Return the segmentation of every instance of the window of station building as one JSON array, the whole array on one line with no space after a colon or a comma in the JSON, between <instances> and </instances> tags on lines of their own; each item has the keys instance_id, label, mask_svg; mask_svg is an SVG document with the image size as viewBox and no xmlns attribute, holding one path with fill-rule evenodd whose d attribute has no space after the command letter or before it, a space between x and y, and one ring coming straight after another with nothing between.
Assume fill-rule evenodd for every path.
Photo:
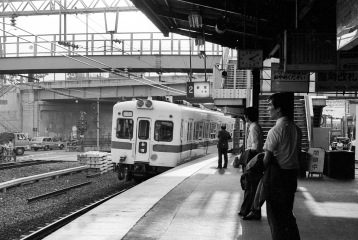
<instances>
[{"instance_id":1,"label":"window of station building","mask_svg":"<svg viewBox=\"0 0 358 240\"><path fill-rule=\"evenodd\" d=\"M132 139L133 133L133 120L131 119L127 119L119 118L117 121L116 133L116 137L120 139Z\"/></svg>"},{"instance_id":2,"label":"window of station building","mask_svg":"<svg viewBox=\"0 0 358 240\"><path fill-rule=\"evenodd\" d=\"M139 121L138 132L138 138L142 140L145 140L149 138L150 122L147 120L141 120Z\"/></svg>"},{"instance_id":3,"label":"window of station building","mask_svg":"<svg viewBox=\"0 0 358 240\"><path fill-rule=\"evenodd\" d=\"M169 121L156 121L155 123L154 136L154 140L157 141L171 142L173 139L173 122Z\"/></svg>"}]
</instances>

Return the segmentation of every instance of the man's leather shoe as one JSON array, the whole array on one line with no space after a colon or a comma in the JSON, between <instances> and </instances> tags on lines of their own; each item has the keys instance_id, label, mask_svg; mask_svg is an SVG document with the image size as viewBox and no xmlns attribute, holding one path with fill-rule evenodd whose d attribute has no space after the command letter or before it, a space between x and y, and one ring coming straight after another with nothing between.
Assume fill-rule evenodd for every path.
<instances>
[{"instance_id":1,"label":"man's leather shoe","mask_svg":"<svg viewBox=\"0 0 358 240\"><path fill-rule=\"evenodd\" d=\"M261 216L258 216L252 212L250 212L247 216L243 216L242 219L245 220L261 220Z\"/></svg>"},{"instance_id":2,"label":"man's leather shoe","mask_svg":"<svg viewBox=\"0 0 358 240\"><path fill-rule=\"evenodd\" d=\"M218 167L215 169L222 169L222 167Z\"/></svg>"}]
</instances>

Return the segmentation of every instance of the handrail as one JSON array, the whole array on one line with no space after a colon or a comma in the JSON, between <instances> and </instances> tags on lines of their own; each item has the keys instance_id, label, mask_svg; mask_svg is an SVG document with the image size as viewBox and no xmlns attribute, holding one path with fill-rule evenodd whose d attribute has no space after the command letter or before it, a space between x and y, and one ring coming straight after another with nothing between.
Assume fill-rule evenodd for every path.
<instances>
[{"instance_id":1,"label":"handrail","mask_svg":"<svg viewBox=\"0 0 358 240\"><path fill-rule=\"evenodd\" d=\"M307 131L309 147L311 147L311 146L313 139L311 138L312 134L312 119L314 115L313 110L312 97L310 96L304 96L305 106L306 121L307 127Z\"/></svg>"},{"instance_id":2,"label":"handrail","mask_svg":"<svg viewBox=\"0 0 358 240\"><path fill-rule=\"evenodd\" d=\"M81 54L82 55L173 55L198 55L201 49L198 45L196 48L190 48L188 38L180 35L171 33L169 37L165 38L162 33L156 32L135 32L133 33L116 33L112 35L109 33L74 33L66 35L67 40L63 41L63 35L59 34L23 35L8 34L5 36L0 36L0 44L1 46L0 57L23 57L46 56L57 56ZM223 55L223 46L207 42L205 44L205 55ZM192 45L195 39L190 39Z\"/></svg>"}]
</instances>

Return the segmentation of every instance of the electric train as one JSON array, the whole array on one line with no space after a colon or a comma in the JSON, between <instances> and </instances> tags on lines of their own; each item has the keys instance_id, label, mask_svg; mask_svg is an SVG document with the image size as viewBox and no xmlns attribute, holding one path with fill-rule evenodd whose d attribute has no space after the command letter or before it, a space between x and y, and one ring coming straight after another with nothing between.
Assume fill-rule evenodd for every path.
<instances>
[{"instance_id":1,"label":"electric train","mask_svg":"<svg viewBox=\"0 0 358 240\"><path fill-rule=\"evenodd\" d=\"M226 129L232 136L234 128L235 119L220 112L163 101L159 101L149 98L145 100L141 99L116 103L113 108L112 131L111 151L112 155L112 162L116 164L119 179L140 181L175 167L183 163L194 159L204 155L210 152L217 151L216 145L218 140L217 135L222 125L226 125ZM232 149L232 140L229 143L229 149Z\"/></svg>"}]
</instances>

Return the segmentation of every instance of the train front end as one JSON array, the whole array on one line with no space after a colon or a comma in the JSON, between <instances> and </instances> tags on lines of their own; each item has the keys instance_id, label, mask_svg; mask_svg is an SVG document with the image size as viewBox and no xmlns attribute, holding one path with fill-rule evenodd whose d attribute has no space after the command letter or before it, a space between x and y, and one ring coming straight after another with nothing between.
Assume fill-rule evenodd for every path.
<instances>
[{"instance_id":1,"label":"train front end","mask_svg":"<svg viewBox=\"0 0 358 240\"><path fill-rule=\"evenodd\" d=\"M150 99L144 100L136 100L118 103L114 106L113 110L112 145L111 143L112 160L116 165L116 169L120 180L124 179L129 180L133 179L137 181L150 177L171 168L176 166L178 152L173 153L169 151L172 149L171 145L175 142L174 135L174 126L179 125L174 123L174 115L168 112L175 112L175 104L158 101L154 101Z\"/></svg>"}]
</instances>

